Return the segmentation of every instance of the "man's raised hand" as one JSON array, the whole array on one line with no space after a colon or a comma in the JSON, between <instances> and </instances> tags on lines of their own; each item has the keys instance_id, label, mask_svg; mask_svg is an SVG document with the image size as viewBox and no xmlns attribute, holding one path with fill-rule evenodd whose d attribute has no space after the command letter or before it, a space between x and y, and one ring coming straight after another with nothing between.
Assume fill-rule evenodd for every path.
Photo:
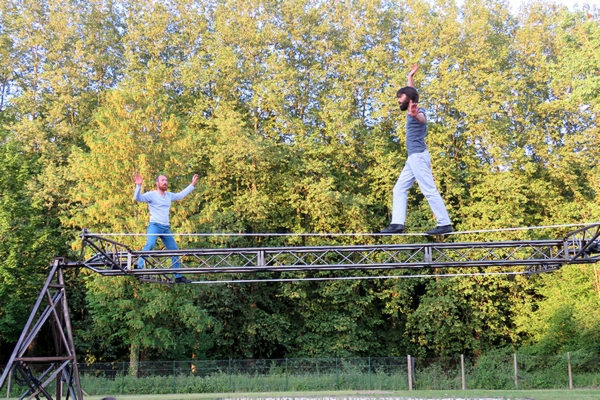
<instances>
[{"instance_id":1,"label":"man's raised hand","mask_svg":"<svg viewBox=\"0 0 600 400\"><path fill-rule=\"evenodd\" d=\"M138 173L137 172L134 178L135 182L136 185L141 186L143 181L143 180L142 176Z\"/></svg>"},{"instance_id":2,"label":"man's raised hand","mask_svg":"<svg viewBox=\"0 0 600 400\"><path fill-rule=\"evenodd\" d=\"M413 75L417 72L418 68L418 64L414 63L408 75L409 75L409 77L415 76Z\"/></svg>"},{"instance_id":3,"label":"man's raised hand","mask_svg":"<svg viewBox=\"0 0 600 400\"><path fill-rule=\"evenodd\" d=\"M418 104L413 102L411 99L409 102L408 114L412 117L417 117L418 113Z\"/></svg>"},{"instance_id":4,"label":"man's raised hand","mask_svg":"<svg viewBox=\"0 0 600 400\"><path fill-rule=\"evenodd\" d=\"M413 87L415 87L414 82L413 75L417 72L418 68L418 66L415 62L412 67L409 73L408 74L408 86Z\"/></svg>"},{"instance_id":5,"label":"man's raised hand","mask_svg":"<svg viewBox=\"0 0 600 400\"><path fill-rule=\"evenodd\" d=\"M198 178L198 174L194 174L193 178L192 179L192 185L195 186L196 184L196 182Z\"/></svg>"}]
</instances>

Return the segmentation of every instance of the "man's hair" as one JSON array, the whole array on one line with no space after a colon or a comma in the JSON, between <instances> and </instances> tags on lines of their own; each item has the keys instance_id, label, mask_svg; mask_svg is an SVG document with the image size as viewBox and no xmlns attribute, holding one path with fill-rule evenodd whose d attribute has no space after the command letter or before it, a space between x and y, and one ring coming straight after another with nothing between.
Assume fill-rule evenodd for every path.
<instances>
[{"instance_id":1,"label":"man's hair","mask_svg":"<svg viewBox=\"0 0 600 400\"><path fill-rule=\"evenodd\" d=\"M162 176L165 176L162 174L158 175L157 175L155 179L155 183L158 183L159 178Z\"/></svg>"},{"instance_id":2,"label":"man's hair","mask_svg":"<svg viewBox=\"0 0 600 400\"><path fill-rule=\"evenodd\" d=\"M411 99L413 103L418 103L419 99L419 95L417 91L414 87L408 86L398 89L396 97L398 98L403 94L405 94L410 101Z\"/></svg>"}]
</instances>

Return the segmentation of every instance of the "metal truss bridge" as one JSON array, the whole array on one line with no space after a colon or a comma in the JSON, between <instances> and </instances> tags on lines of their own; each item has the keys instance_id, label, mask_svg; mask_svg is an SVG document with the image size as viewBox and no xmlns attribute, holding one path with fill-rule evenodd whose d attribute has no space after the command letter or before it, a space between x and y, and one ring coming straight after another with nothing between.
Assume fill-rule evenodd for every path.
<instances>
[{"instance_id":1,"label":"metal truss bridge","mask_svg":"<svg viewBox=\"0 0 600 400\"><path fill-rule=\"evenodd\" d=\"M27 388L20 398L53 400L49 388L53 386L56 400L66 396L75 400L83 399L67 302L63 270L67 268L86 268L104 276L132 276L143 282L172 284L172 273L192 275L195 283L253 282L378 278L507 274L530 274L554 271L567 264L597 263L600 259L600 224L593 224L573 231L556 240L533 240L486 242L364 245L228 248L137 251L127 245L88 231L82 233L82 249L79 261L70 261L60 258L54 260L49 274L0 380L0 389L9 377ZM30 356L26 353L46 322L50 320L55 346L55 356ZM375 276L380 270L402 270L405 275ZM145 269L135 269L141 259L145 262ZM476 271L472 273L455 272L457 268ZM181 268L171 268L173 262L179 262ZM444 275L432 271L444 270L450 272ZM373 271L360 273L356 271Z\"/></svg>"},{"instance_id":2,"label":"metal truss bridge","mask_svg":"<svg viewBox=\"0 0 600 400\"><path fill-rule=\"evenodd\" d=\"M525 240L494 242L485 242L363 245L225 248L138 251L124 244L87 231L82 232L82 251L80 260L66 266L82 266L105 276L116 276L131 275L143 281L169 284L173 282L171 274L178 273L196 276L192 283L242 282L308 280L307 274L288 274L297 272L372 270L389 270L410 269L412 274L425 269L473 268L481 271L494 266L496 271L501 270L528 274L554 271L566 264L596 263L600 258L598 237L600 233L600 224L593 224L571 232L561 239L551 240ZM145 269L136 269L140 260L144 260ZM237 274L254 274L252 278L240 278ZM266 277L256 278L256 273L269 273ZM180 268L171 268L172 262L179 262ZM336 277L346 274L337 272Z\"/></svg>"}]
</instances>

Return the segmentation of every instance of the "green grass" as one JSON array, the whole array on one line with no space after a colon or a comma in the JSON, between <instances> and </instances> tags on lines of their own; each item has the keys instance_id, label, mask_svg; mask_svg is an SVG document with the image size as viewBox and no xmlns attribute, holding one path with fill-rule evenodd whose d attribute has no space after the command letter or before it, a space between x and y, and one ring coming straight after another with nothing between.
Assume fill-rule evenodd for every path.
<instances>
[{"instance_id":1,"label":"green grass","mask_svg":"<svg viewBox=\"0 0 600 400\"><path fill-rule=\"evenodd\" d=\"M577 400L600 399L600 389L579 389L569 390L470 390L464 391L460 390L452 391L445 390L423 391L397 391L393 392L383 391L347 391L299 392L242 393L185 394L159 395L113 395L118 400L178 400L243 399L271 399L292 400L296 398L308 399L313 398L317 400L325 397L329 398L336 397L340 400L351 398L355 400L363 399L368 400L379 399L384 400L425 399L429 400L438 399L515 399L546 400ZM100 400L105 396L86 396L85 400Z\"/></svg>"}]
</instances>

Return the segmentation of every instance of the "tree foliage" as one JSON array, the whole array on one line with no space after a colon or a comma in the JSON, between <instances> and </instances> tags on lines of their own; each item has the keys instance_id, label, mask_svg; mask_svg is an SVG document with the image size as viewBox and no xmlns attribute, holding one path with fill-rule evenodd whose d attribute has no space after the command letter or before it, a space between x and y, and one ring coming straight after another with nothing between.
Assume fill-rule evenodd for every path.
<instances>
[{"instance_id":1,"label":"tree foliage","mask_svg":"<svg viewBox=\"0 0 600 400\"><path fill-rule=\"evenodd\" d=\"M200 175L196 192L172 207L171 224L176 232L372 232L386 225L391 209L391 190L405 160L404 119L393 96L413 62L420 66L416 81L429 121L428 143L435 178L457 230L504 228L598 221L600 74L600 13L589 7L572 11L541 1L529 2L514 16L502 0L418 1L192 0L123 2L110 0L16 2L0 0L0 20L0 344L13 344L53 256L68 256L77 246L76 233L85 227L97 232L143 233L147 220L146 206L132 202L134 173L141 173L148 191L156 174L168 175L172 191L184 189L195 172ZM244 357L480 354L493 347L529 345L538 352L558 352L583 347L594 349L597 274L575 268L533 279L488 278L375 280L231 285L168 289L81 273L74 286L86 296L75 312L79 352L91 361L128 358L221 358ZM420 231L435 224L429 208L416 187L409 194L408 230ZM180 246L323 244L316 239L181 240ZM565 233L547 230L489 234L488 240L553 237ZM141 248L144 237L136 237L128 244ZM350 238L326 243L351 243Z\"/></svg>"}]
</instances>

